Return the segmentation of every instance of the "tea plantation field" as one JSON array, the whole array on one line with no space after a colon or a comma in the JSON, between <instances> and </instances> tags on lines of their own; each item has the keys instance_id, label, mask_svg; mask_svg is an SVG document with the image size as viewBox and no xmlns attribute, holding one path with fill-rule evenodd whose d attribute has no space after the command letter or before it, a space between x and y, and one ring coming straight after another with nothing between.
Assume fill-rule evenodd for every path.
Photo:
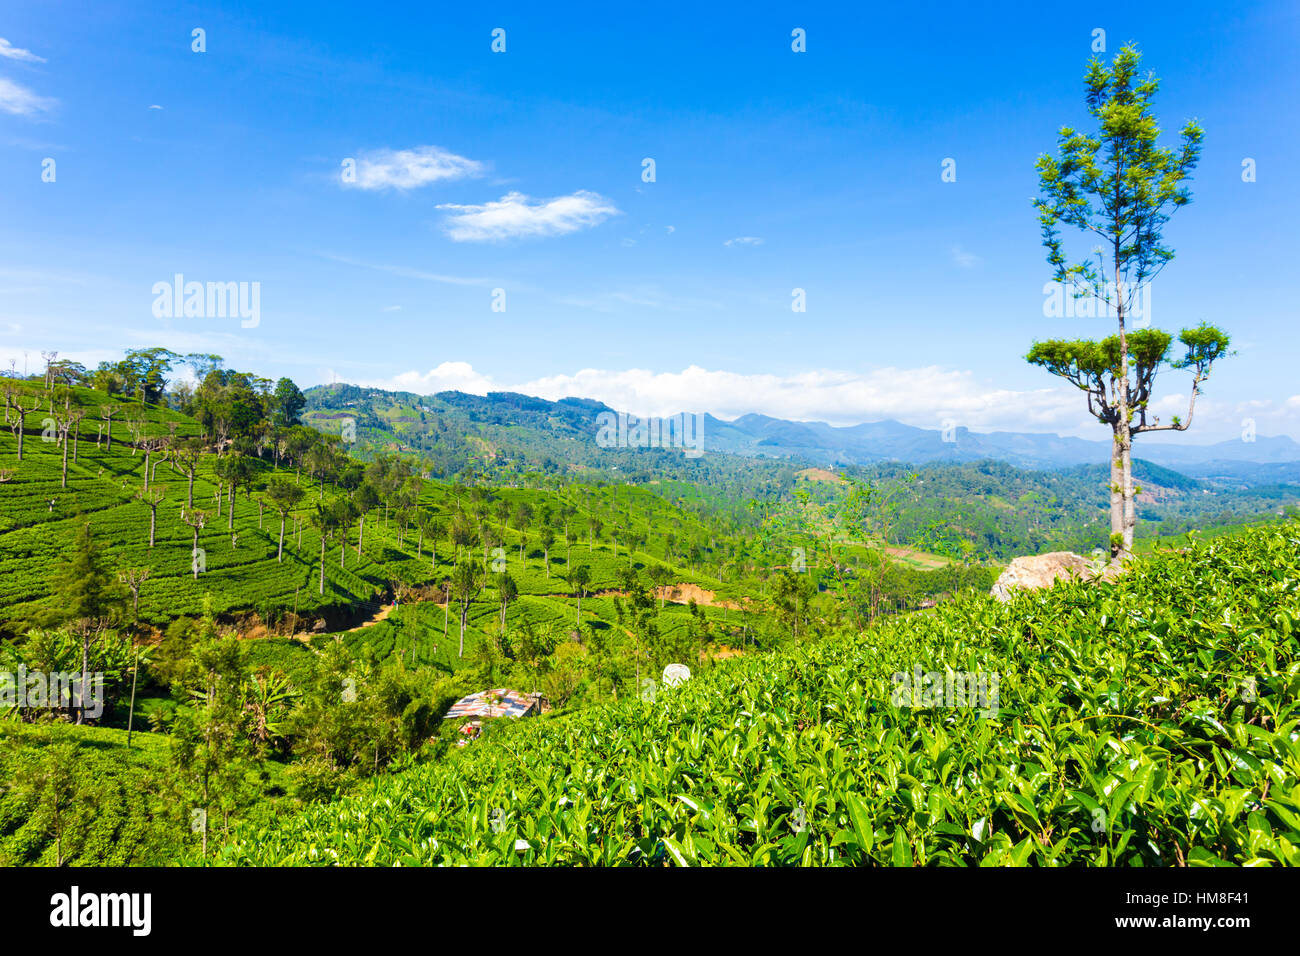
<instances>
[{"instance_id":1,"label":"tea plantation field","mask_svg":"<svg viewBox=\"0 0 1300 956\"><path fill-rule=\"evenodd\" d=\"M377 597L397 585L438 583L450 574L451 545L446 538L434 541L410 527L400 533L396 514L380 505L366 517L364 549L357 554L358 526L351 525L347 555L340 555L342 538L336 531L325 538L324 587L320 586L321 532L309 521L317 506L343 493L326 483L324 488L292 467L274 468L269 460L257 459L250 486L237 489L232 523L228 491L217 504L217 455L201 455L193 482L192 507L210 513L197 538L204 566L194 575L194 530L181 517L190 493L188 478L168 452L153 452L148 487L158 494L154 539L150 545L151 506L137 496L146 486L146 454L131 445L134 434L124 420L134 407L125 402L112 423L113 447L97 440L96 408L116 401L86 389L76 389L74 398L88 413L74 454L69 452L65 487L62 445L41 435L44 409L27 414L23 460L17 460L17 439L9 429L0 429L0 628L19 629L51 604L59 569L81 524L87 520L112 569L148 568L149 576L140 589L139 618L159 626L181 615L201 616L208 600L218 616L254 612L273 620L292 610L304 615L330 610L364 613L378 609ZM554 491L503 488L495 497L512 509L522 502L536 509L572 507L574 541L551 545L549 575L535 528L520 551L520 532L507 522L487 521L504 551L505 565L523 595L567 595L566 564L584 564L590 569L589 591L613 589L629 562L642 570L652 563L667 565L674 582L690 582L731 594L723 583L644 552L628 553L626 541L615 543L614 527L636 528L652 521L703 537L699 520L648 492L626 489L621 500L590 495L564 500ZM307 493L286 519L284 561L276 561L280 516L262 496L276 474L301 484ZM470 504L449 485L422 481L418 509L447 523L458 506ZM198 433L198 423L175 412L150 406L148 427L172 439ZM587 520L598 515L608 529L603 536L586 534Z\"/></svg>"},{"instance_id":2,"label":"tea plantation field","mask_svg":"<svg viewBox=\"0 0 1300 956\"><path fill-rule=\"evenodd\" d=\"M661 688L655 697L499 726L448 759L375 780L349 796L264 826L247 825L216 859L234 865L626 864L631 865L1300 865L1300 523L1292 521L1140 560L1114 585L1065 584L1002 603L973 596L778 654L731 660L677 689ZM997 695L978 706L907 706L893 697L896 675L917 670L998 676Z\"/></svg>"}]
</instances>

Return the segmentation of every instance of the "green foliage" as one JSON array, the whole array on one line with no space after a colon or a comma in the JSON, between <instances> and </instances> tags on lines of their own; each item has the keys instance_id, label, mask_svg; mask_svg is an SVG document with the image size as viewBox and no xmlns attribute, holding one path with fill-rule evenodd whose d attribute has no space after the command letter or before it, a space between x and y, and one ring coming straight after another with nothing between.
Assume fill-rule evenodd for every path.
<instances>
[{"instance_id":1,"label":"green foliage","mask_svg":"<svg viewBox=\"0 0 1300 956\"><path fill-rule=\"evenodd\" d=\"M1160 131L1150 106L1159 86L1154 74L1139 75L1141 55L1132 43L1120 50L1109 68L1097 57L1090 63L1085 81L1087 109L1099 128L1094 136L1065 127L1060 130L1059 156L1041 156L1036 165L1042 195L1034 201L1054 278L1078 297L1096 300L1117 322L1117 334L1102 340L1055 340L1035 343L1025 359L1070 382L1085 393L1089 414L1114 430L1114 463L1123 481L1112 482L1117 506L1112 513L1111 555L1131 553L1137 518L1133 500L1131 441L1142 432L1185 429L1190 425L1195 400L1215 361L1228 354L1229 336L1207 323L1179 334L1187 353L1170 361L1171 334L1159 330L1130 328L1142 290L1174 257L1161 232L1173 211L1191 202L1186 182L1199 161L1204 130L1193 120L1183 128L1180 150L1158 146ZM1165 366L1194 369L1188 415L1165 425L1148 413L1156 375ZM1059 230L1062 225L1072 227L1091 241L1100 236L1102 243L1071 264Z\"/></svg>"},{"instance_id":2,"label":"green foliage","mask_svg":"<svg viewBox=\"0 0 1300 956\"><path fill-rule=\"evenodd\" d=\"M0 865L67 865L100 866L163 865L173 861L179 852L186 821L184 811L160 766L165 762L166 741L155 735L136 733L131 751L124 748L125 733L87 727L73 728L58 723L34 725L0 724Z\"/></svg>"},{"instance_id":3,"label":"green foliage","mask_svg":"<svg viewBox=\"0 0 1300 956\"><path fill-rule=\"evenodd\" d=\"M1138 562L1115 585L1060 584L1050 591L1026 593L1005 604L977 596L771 657L744 658L655 697L512 724L449 759L378 780L346 798L267 825L246 826L216 856L226 863L264 865L327 864L946 865L1187 865L1300 863L1300 704L1300 526L1293 522ZM1000 675L997 711L895 705L893 674L921 669Z\"/></svg>"},{"instance_id":4,"label":"green foliage","mask_svg":"<svg viewBox=\"0 0 1300 956\"><path fill-rule=\"evenodd\" d=\"M1044 198L1036 199L1049 263L1055 267L1057 282L1076 282L1090 295L1113 277L1102 275L1088 258L1069 264L1057 228L1062 223L1088 233L1099 233L1116 246L1115 269L1133 284L1146 281L1174 256L1161 242L1160 231L1172 210L1190 203L1190 193L1184 183L1199 160L1204 131L1194 120L1183 127L1180 150L1158 146L1160 130L1150 108L1159 85L1153 74L1139 76L1141 54L1134 45L1126 45L1115 57L1109 69L1098 57L1090 62L1085 80L1087 109L1099 130L1092 136L1064 126L1060 131L1060 156L1043 156L1036 162Z\"/></svg>"}]
</instances>

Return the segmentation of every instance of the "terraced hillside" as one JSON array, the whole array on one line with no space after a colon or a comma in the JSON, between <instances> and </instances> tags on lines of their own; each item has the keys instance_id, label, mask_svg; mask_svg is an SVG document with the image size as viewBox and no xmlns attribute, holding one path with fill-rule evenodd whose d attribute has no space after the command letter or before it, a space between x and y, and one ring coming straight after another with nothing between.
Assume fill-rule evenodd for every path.
<instances>
[{"instance_id":1,"label":"terraced hillside","mask_svg":"<svg viewBox=\"0 0 1300 956\"><path fill-rule=\"evenodd\" d=\"M697 518L658 497L630 489L617 495L569 494L530 489L506 490L490 498L453 486L420 481L399 515L396 502L379 501L365 520L363 547L358 517L323 528L316 520L319 510L348 497L361 478L346 481L347 459L313 476L300 460L275 462L270 450L242 456L248 470L231 495L229 479L219 473L228 457L203 446L188 459L178 449L202 430L193 419L162 407L141 405L80 388L71 390L69 407L82 418L80 435L69 440L66 481L61 433L41 424L51 413L44 409L27 412L22 460L17 458L17 432L0 430L0 627L15 627L52 609L53 583L81 525L87 522L116 569L148 568L139 596L139 619L161 625L179 616L204 614L206 599L218 616L254 611L268 621L323 612L340 621L366 613L398 586L436 583L445 579L452 554L450 517L473 506L482 509L478 528L490 527L522 594L545 595L570 591L563 574L571 562L589 567L591 591L615 588L623 565L664 564L672 581L697 581L707 587L726 590L720 582L689 570L687 554L629 552L630 545L649 539L649 524L673 529L671 540L704 540L709 534ZM549 568L539 526L520 529L511 522L519 507L563 513L571 539L566 545L563 526L553 529ZM302 489L301 500L285 509L284 556L279 560L280 513L266 492L279 479ZM205 523L197 530L183 517L201 512ZM99 408L117 408L109 421L101 419ZM195 546L203 553L197 574Z\"/></svg>"},{"instance_id":2,"label":"terraced hillside","mask_svg":"<svg viewBox=\"0 0 1300 956\"><path fill-rule=\"evenodd\" d=\"M1259 865L1300 863L1300 525L1294 521L1139 560L1115 585L1065 584L1002 604L977 596L772 656L727 662L707 676L645 699L511 724L444 760L377 781L352 796L264 826L245 826L218 856L230 864L826 864ZM899 677L916 671L997 676L996 693L973 702L898 697Z\"/></svg>"}]
</instances>

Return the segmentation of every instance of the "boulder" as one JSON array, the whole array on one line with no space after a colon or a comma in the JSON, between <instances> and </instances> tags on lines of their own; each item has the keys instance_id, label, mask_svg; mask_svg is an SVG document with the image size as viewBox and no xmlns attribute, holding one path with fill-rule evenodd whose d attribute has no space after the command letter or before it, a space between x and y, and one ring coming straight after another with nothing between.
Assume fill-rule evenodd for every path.
<instances>
[{"instance_id":1,"label":"boulder","mask_svg":"<svg viewBox=\"0 0 1300 956\"><path fill-rule=\"evenodd\" d=\"M1013 591L1050 588L1058 579L1076 577L1086 581L1113 580L1122 569L1120 565L1106 562L1101 559L1091 559L1072 552L1063 551L1034 556L1017 557L1009 564L992 587L990 594L1002 602L1009 600Z\"/></svg>"}]
</instances>

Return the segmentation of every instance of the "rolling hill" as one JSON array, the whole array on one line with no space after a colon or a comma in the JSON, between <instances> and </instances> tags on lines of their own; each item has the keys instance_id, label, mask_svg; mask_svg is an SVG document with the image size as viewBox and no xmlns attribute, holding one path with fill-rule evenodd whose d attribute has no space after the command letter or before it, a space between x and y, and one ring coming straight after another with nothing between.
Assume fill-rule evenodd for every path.
<instances>
[{"instance_id":1,"label":"rolling hill","mask_svg":"<svg viewBox=\"0 0 1300 956\"><path fill-rule=\"evenodd\" d=\"M406 448L450 463L455 452L484 453L429 423L455 422L459 431L477 434L492 450L490 455L520 458L538 468L549 462L586 466L611 457L595 444L599 415L621 413L594 399L566 398L554 402L515 393L491 393L481 396L449 391L426 396L345 385L316 386L306 392L310 418L323 424L355 418L359 441L366 437L388 448ZM925 429L890 420L839 427L820 422L797 422L751 413L729 422L707 414L702 416L703 451L752 458L786 459L813 465L841 466L896 462L913 464L999 460L1024 468L1051 470L1106 462L1111 443L1048 434L1005 432L977 433L967 428ZM1228 476L1245 483L1300 482L1300 444L1285 436L1259 437L1255 440L1196 445L1143 437L1135 447L1137 455L1155 464L1208 477ZM662 466L682 457L680 450L665 451Z\"/></svg>"}]
</instances>

